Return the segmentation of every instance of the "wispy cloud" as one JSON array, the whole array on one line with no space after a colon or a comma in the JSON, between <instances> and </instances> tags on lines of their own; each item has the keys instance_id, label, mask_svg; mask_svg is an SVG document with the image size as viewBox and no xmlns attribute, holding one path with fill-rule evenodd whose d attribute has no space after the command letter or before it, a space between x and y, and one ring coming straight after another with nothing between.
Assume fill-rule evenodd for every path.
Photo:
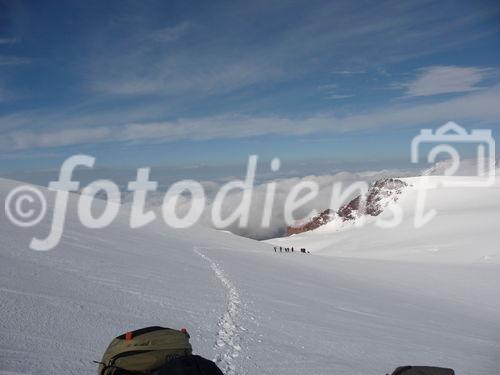
<instances>
[{"instance_id":1,"label":"wispy cloud","mask_svg":"<svg viewBox=\"0 0 500 375\"><path fill-rule=\"evenodd\" d=\"M366 113L341 117L330 114L323 114L302 118L290 118L274 116L255 117L232 115L186 119L171 121L141 123L73 129L56 129L44 132L12 131L2 134L0 140L0 150L4 151L65 146L86 143L119 142L168 142L185 139L194 140L223 139L234 139L276 134L299 135L318 133L343 133L378 129L432 124L439 125L449 120L470 122L497 122L500 117L500 85L486 90L436 103L410 106L394 106Z\"/></svg>"},{"instance_id":2,"label":"wispy cloud","mask_svg":"<svg viewBox=\"0 0 500 375\"><path fill-rule=\"evenodd\" d=\"M485 88L478 85L491 70L487 68L446 66L431 66L419 70L419 74L417 78L411 82L398 85L398 86L406 89L406 97L429 96L441 94L457 93L461 93L479 90Z\"/></svg>"},{"instance_id":3,"label":"wispy cloud","mask_svg":"<svg viewBox=\"0 0 500 375\"><path fill-rule=\"evenodd\" d=\"M11 45L15 44L19 42L19 39L14 37L10 37L12 38L0 38L0 45Z\"/></svg>"},{"instance_id":4,"label":"wispy cloud","mask_svg":"<svg viewBox=\"0 0 500 375\"><path fill-rule=\"evenodd\" d=\"M323 84L319 86L318 85L318 89L328 91L330 91L338 89L338 84L332 83L328 84Z\"/></svg>"},{"instance_id":5,"label":"wispy cloud","mask_svg":"<svg viewBox=\"0 0 500 375\"><path fill-rule=\"evenodd\" d=\"M333 100L344 99L351 98L355 96L354 94L330 94L332 95L327 95L326 98L329 99Z\"/></svg>"},{"instance_id":6,"label":"wispy cloud","mask_svg":"<svg viewBox=\"0 0 500 375\"><path fill-rule=\"evenodd\" d=\"M297 6L302 16L295 22L287 22L285 27L275 27L275 21L282 21L290 16L284 6L270 5L264 11L252 2L233 8L221 9L209 16L217 22L217 27L207 27L205 19L186 20L166 28L150 27L141 38L128 38L129 29L117 29L117 33L125 33L124 42L99 35L106 48L91 49L88 61L90 66L84 67L89 73L86 80L91 91L106 94L133 95L203 93L225 93L244 88L250 88L259 83L279 82L283 78L299 79L318 69L344 77L357 75L395 61L402 61L457 47L457 38L466 44L466 39L456 37L463 27L477 25L492 16L488 12L456 22L456 17L428 11L426 2L418 4L392 1L360 7L352 2L327 2L314 5L298 1ZM478 37L485 30L473 28L467 35ZM158 48L158 41L166 42L166 48ZM185 38L187 43L171 43ZM173 44L178 45L176 49L168 49ZM262 29L255 29L256 24L261 25ZM242 19L235 23L232 19Z\"/></svg>"},{"instance_id":7,"label":"wispy cloud","mask_svg":"<svg viewBox=\"0 0 500 375\"><path fill-rule=\"evenodd\" d=\"M226 93L242 87L261 82L268 78L280 75L280 68L268 66L258 61L236 61L195 70L188 74L185 66L177 61L165 61L165 65L158 69L152 69L147 75L141 74L130 76L124 76L111 80L94 82L91 87L96 91L111 94L158 94L179 95L191 92L207 94Z\"/></svg>"},{"instance_id":8,"label":"wispy cloud","mask_svg":"<svg viewBox=\"0 0 500 375\"><path fill-rule=\"evenodd\" d=\"M199 35L190 41L191 49L185 48L183 43L172 43L188 36L195 26L193 21L184 21L172 27L144 31L140 37L136 37L126 43L116 43L98 56L93 57L86 68L88 72L86 87L94 93L113 95L152 95L161 96L194 94L199 95L208 95L226 93L279 77L282 73L281 67L270 63L266 57L244 53L233 56L225 51L219 51L220 46L211 47L215 42ZM130 53L129 43L135 44L134 52ZM165 43L160 48L157 43Z\"/></svg>"},{"instance_id":9,"label":"wispy cloud","mask_svg":"<svg viewBox=\"0 0 500 375\"><path fill-rule=\"evenodd\" d=\"M332 71L333 74L342 75L351 75L364 74L367 72L364 70L336 70Z\"/></svg>"},{"instance_id":10,"label":"wispy cloud","mask_svg":"<svg viewBox=\"0 0 500 375\"><path fill-rule=\"evenodd\" d=\"M0 56L0 66L15 65L19 65L28 64L31 62L30 59L20 57L12 56Z\"/></svg>"},{"instance_id":11,"label":"wispy cloud","mask_svg":"<svg viewBox=\"0 0 500 375\"><path fill-rule=\"evenodd\" d=\"M333 83L329 84L319 85L318 89L325 92L325 98L328 99L332 100L345 99L350 98L356 96L353 94L344 94L338 93L338 87L340 87L336 84Z\"/></svg>"},{"instance_id":12,"label":"wispy cloud","mask_svg":"<svg viewBox=\"0 0 500 375\"><path fill-rule=\"evenodd\" d=\"M175 26L168 27L152 31L150 35L151 40L158 42L167 43L176 41L188 32L193 26L191 22L185 21Z\"/></svg>"}]
</instances>

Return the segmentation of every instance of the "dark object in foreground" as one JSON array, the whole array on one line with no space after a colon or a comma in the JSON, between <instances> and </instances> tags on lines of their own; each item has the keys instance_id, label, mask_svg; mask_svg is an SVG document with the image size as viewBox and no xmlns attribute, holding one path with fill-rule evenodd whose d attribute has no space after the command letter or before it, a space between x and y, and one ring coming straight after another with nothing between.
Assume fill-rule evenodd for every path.
<instances>
[{"instance_id":1,"label":"dark object in foreground","mask_svg":"<svg viewBox=\"0 0 500 375\"><path fill-rule=\"evenodd\" d=\"M121 335L113 339L99 363L98 375L224 375L215 363L196 355L192 355L192 348L189 340L190 336L185 329L177 330L161 327L147 327Z\"/></svg>"},{"instance_id":2,"label":"dark object in foreground","mask_svg":"<svg viewBox=\"0 0 500 375\"><path fill-rule=\"evenodd\" d=\"M128 332L113 339L104 354L99 366L98 375L224 375L215 363L200 356L192 354L192 348L189 341L190 337L186 329L177 330L155 326ZM397 368L391 375L455 375L454 370L445 368L418 366L407 366Z\"/></svg>"},{"instance_id":3,"label":"dark object in foreground","mask_svg":"<svg viewBox=\"0 0 500 375\"><path fill-rule=\"evenodd\" d=\"M406 366L402 367L398 367L391 375L455 375L454 370L446 368L433 367L421 366Z\"/></svg>"},{"instance_id":4,"label":"dark object in foreground","mask_svg":"<svg viewBox=\"0 0 500 375\"><path fill-rule=\"evenodd\" d=\"M158 371L157 375L224 375L214 362L197 355L188 355L190 356L179 357L169 361Z\"/></svg>"}]
</instances>

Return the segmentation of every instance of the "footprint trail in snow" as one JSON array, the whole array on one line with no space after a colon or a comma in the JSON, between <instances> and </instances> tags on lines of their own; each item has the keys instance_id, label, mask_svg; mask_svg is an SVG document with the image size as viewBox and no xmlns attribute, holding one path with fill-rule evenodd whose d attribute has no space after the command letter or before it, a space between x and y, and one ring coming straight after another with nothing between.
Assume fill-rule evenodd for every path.
<instances>
[{"instance_id":1,"label":"footprint trail in snow","mask_svg":"<svg viewBox=\"0 0 500 375\"><path fill-rule=\"evenodd\" d=\"M209 263L211 268L215 274L227 291L228 300L225 313L220 318L218 324L219 330L217 334L215 345L216 356L214 360L216 363L226 375L236 375L240 373L236 370L235 358L239 356L241 351L239 332L246 330L238 324L241 311L241 300L237 289L218 264L210 258L201 252L199 248L194 248L194 252Z\"/></svg>"}]
</instances>

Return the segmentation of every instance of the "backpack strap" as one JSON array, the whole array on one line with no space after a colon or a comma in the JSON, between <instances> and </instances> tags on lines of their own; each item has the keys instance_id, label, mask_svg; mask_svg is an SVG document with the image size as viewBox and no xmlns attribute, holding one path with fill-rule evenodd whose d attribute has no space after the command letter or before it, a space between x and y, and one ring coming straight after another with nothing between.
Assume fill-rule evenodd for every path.
<instances>
[{"instance_id":1,"label":"backpack strap","mask_svg":"<svg viewBox=\"0 0 500 375\"><path fill-rule=\"evenodd\" d=\"M121 358L153 351L154 350L135 350L131 351L122 352L118 354L111 358L108 364L104 364L103 368L100 375L114 375L116 370L121 371L115 374L123 375L133 375L137 373L119 367L115 365L116 361ZM108 370L112 371L114 372L109 372Z\"/></svg>"}]
</instances>

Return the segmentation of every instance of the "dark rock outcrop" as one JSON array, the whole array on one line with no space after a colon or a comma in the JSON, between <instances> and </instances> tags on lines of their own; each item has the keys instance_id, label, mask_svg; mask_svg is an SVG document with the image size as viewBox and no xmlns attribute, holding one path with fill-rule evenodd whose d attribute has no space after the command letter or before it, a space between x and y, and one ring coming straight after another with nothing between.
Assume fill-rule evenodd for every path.
<instances>
[{"instance_id":1,"label":"dark rock outcrop","mask_svg":"<svg viewBox=\"0 0 500 375\"><path fill-rule=\"evenodd\" d=\"M335 212L327 208L326 210L315 216L305 224L297 226L288 226L286 232L287 236L304 232L313 230L331 221Z\"/></svg>"}]
</instances>

